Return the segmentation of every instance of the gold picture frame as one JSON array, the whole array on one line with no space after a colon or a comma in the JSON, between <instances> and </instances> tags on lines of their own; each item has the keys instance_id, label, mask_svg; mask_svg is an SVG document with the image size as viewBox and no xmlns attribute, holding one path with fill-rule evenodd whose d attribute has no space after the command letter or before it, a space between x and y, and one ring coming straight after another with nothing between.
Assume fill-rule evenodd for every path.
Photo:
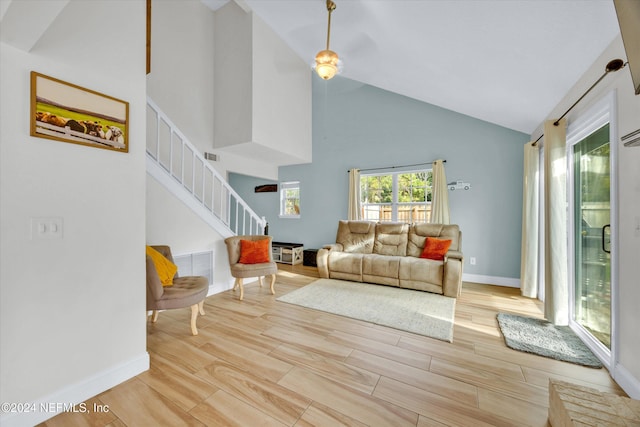
<instances>
[{"instance_id":1,"label":"gold picture frame","mask_svg":"<svg viewBox=\"0 0 640 427\"><path fill-rule=\"evenodd\" d=\"M128 135L129 131L129 103L98 92L32 71L31 76L31 106L30 135L38 137L127 153L129 149Z\"/></svg>"}]
</instances>

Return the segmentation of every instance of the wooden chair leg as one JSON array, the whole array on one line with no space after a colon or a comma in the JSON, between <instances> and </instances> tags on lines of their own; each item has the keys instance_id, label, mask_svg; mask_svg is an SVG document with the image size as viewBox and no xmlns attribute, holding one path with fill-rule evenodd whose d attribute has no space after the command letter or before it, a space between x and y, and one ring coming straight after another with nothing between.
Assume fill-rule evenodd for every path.
<instances>
[{"instance_id":1,"label":"wooden chair leg","mask_svg":"<svg viewBox=\"0 0 640 427\"><path fill-rule=\"evenodd\" d=\"M274 287L276 278L276 274L272 274L271 277L270 288L271 294L275 294L275 292Z\"/></svg>"},{"instance_id":2,"label":"wooden chair leg","mask_svg":"<svg viewBox=\"0 0 640 427\"><path fill-rule=\"evenodd\" d=\"M205 315L204 308L203 309L204 303L204 299L198 304L200 315Z\"/></svg>"},{"instance_id":3,"label":"wooden chair leg","mask_svg":"<svg viewBox=\"0 0 640 427\"><path fill-rule=\"evenodd\" d=\"M240 278L235 280L237 280L238 287L239 285L240 293L239 300L243 300L244 291L243 288L243 280L244 279Z\"/></svg>"},{"instance_id":4,"label":"wooden chair leg","mask_svg":"<svg viewBox=\"0 0 640 427\"><path fill-rule=\"evenodd\" d=\"M259 286L262 287L263 287L263 277L261 276L258 277L259 282Z\"/></svg>"},{"instance_id":5,"label":"wooden chair leg","mask_svg":"<svg viewBox=\"0 0 640 427\"><path fill-rule=\"evenodd\" d=\"M238 280L240 279L236 278L235 278L233 290L234 292L238 287Z\"/></svg>"},{"instance_id":6,"label":"wooden chair leg","mask_svg":"<svg viewBox=\"0 0 640 427\"><path fill-rule=\"evenodd\" d=\"M198 333L196 323L199 310L199 304L195 304L191 306L191 330L193 335L198 335Z\"/></svg>"},{"instance_id":7,"label":"wooden chair leg","mask_svg":"<svg viewBox=\"0 0 640 427\"><path fill-rule=\"evenodd\" d=\"M154 323L157 321L158 315L158 310L153 310L152 312L152 316L151 320L153 324Z\"/></svg>"}]
</instances>

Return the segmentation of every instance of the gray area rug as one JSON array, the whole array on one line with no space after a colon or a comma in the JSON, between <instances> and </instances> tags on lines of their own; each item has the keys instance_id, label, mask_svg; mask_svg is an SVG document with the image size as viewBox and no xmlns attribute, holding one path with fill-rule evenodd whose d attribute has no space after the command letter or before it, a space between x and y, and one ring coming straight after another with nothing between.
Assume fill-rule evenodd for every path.
<instances>
[{"instance_id":1,"label":"gray area rug","mask_svg":"<svg viewBox=\"0 0 640 427\"><path fill-rule=\"evenodd\" d=\"M563 361L599 369L603 366L599 360L568 326L556 326L545 320L507 314L499 313L497 317L506 345L513 349Z\"/></svg>"},{"instance_id":2,"label":"gray area rug","mask_svg":"<svg viewBox=\"0 0 640 427\"><path fill-rule=\"evenodd\" d=\"M446 341L452 342L456 299L436 294L387 286L330 279L320 279L299 289L277 298L278 301L284 302L390 327Z\"/></svg>"}]
</instances>

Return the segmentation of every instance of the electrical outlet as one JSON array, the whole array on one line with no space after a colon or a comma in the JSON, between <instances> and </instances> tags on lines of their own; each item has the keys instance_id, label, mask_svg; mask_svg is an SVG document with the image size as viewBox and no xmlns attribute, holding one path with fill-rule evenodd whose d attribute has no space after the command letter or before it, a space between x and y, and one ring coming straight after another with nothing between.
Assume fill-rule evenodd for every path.
<instances>
[{"instance_id":1,"label":"electrical outlet","mask_svg":"<svg viewBox=\"0 0 640 427\"><path fill-rule=\"evenodd\" d=\"M470 265L476 265L476 258L474 257L470 257L469 259Z\"/></svg>"}]
</instances>

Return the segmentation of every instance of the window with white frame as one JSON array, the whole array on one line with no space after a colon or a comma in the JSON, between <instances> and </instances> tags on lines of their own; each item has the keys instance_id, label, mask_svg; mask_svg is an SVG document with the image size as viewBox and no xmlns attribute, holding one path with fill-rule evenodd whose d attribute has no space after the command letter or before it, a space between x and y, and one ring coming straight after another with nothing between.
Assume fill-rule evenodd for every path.
<instances>
[{"instance_id":1,"label":"window with white frame","mask_svg":"<svg viewBox=\"0 0 640 427\"><path fill-rule=\"evenodd\" d=\"M362 219L375 221L386 222L422 223L429 222L431 214L432 186L432 170L421 170L419 171L407 171L403 172L361 175L360 181L361 189L361 199Z\"/></svg>"},{"instance_id":2,"label":"window with white frame","mask_svg":"<svg viewBox=\"0 0 640 427\"><path fill-rule=\"evenodd\" d=\"M280 218L300 218L300 185L299 181L292 181L290 182L282 182L280 185Z\"/></svg>"}]
</instances>

